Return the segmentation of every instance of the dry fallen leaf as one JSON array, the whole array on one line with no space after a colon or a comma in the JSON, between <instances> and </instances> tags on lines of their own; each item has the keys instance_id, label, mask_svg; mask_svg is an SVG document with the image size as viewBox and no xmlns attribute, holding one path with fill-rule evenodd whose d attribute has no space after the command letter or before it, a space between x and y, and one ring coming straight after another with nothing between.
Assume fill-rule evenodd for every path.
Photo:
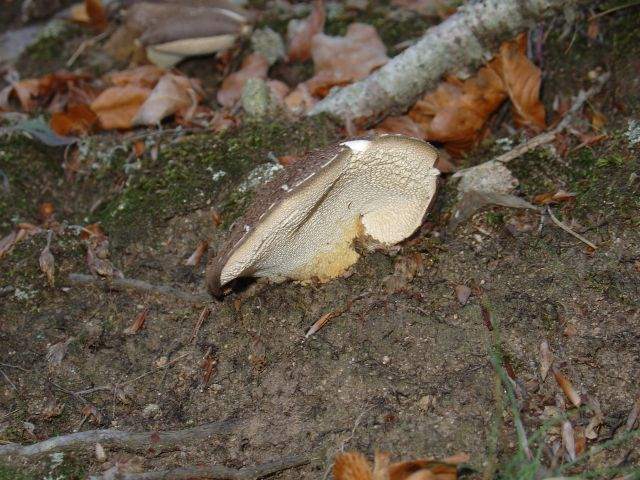
<instances>
[{"instance_id":1,"label":"dry fallen leaf","mask_svg":"<svg viewBox=\"0 0 640 480\"><path fill-rule=\"evenodd\" d=\"M535 131L540 131L546 127L544 107L540 100L541 70L526 57L526 35L520 34L515 41L505 42L501 45L499 53L490 65L501 77L512 104L513 115L516 126L529 128Z\"/></svg>"},{"instance_id":2,"label":"dry fallen leaf","mask_svg":"<svg viewBox=\"0 0 640 480\"><path fill-rule=\"evenodd\" d=\"M287 32L288 42L288 61L307 61L311 56L311 42L314 36L323 31L325 20L325 10L322 0L316 0L314 3L312 13L305 19L301 21L295 20L290 21Z\"/></svg>"},{"instance_id":3,"label":"dry fallen leaf","mask_svg":"<svg viewBox=\"0 0 640 480\"><path fill-rule=\"evenodd\" d=\"M56 366L60 365L63 359L67 352L68 346L74 339L74 337L69 337L67 340L57 343L48 347L46 357L47 363L51 366Z\"/></svg>"},{"instance_id":4,"label":"dry fallen leaf","mask_svg":"<svg viewBox=\"0 0 640 480\"><path fill-rule=\"evenodd\" d=\"M205 240L201 240L192 254L185 262L185 266L197 266L200 262L203 255L208 249L208 242Z\"/></svg>"},{"instance_id":5,"label":"dry fallen leaf","mask_svg":"<svg viewBox=\"0 0 640 480\"><path fill-rule=\"evenodd\" d=\"M458 285L455 287L455 291L456 297L458 301L461 305L465 305L467 302L472 292L470 288L468 286L464 285Z\"/></svg>"},{"instance_id":6,"label":"dry fallen leaf","mask_svg":"<svg viewBox=\"0 0 640 480\"><path fill-rule=\"evenodd\" d=\"M104 76L104 80L114 86L120 86L135 85L143 87L153 88L165 73L165 70L153 65L145 65L121 71L110 73Z\"/></svg>"},{"instance_id":7,"label":"dry fallen leaf","mask_svg":"<svg viewBox=\"0 0 640 480\"><path fill-rule=\"evenodd\" d=\"M545 205L564 202L571 200L575 198L575 194L567 192L563 190L559 190L556 192L548 192L536 195L532 200L532 203L539 205Z\"/></svg>"},{"instance_id":8,"label":"dry fallen leaf","mask_svg":"<svg viewBox=\"0 0 640 480\"><path fill-rule=\"evenodd\" d=\"M374 130L379 133L400 134L420 139L424 138L425 134L421 127L413 119L407 115L388 117L386 119L376 126Z\"/></svg>"},{"instance_id":9,"label":"dry fallen leaf","mask_svg":"<svg viewBox=\"0 0 640 480\"><path fill-rule=\"evenodd\" d=\"M312 40L312 55L314 63L315 75L305 83L312 95L325 96L333 86L342 85L364 78L373 70L387 63L386 49L375 28L370 25L359 23L353 23L348 26L345 37L333 37L321 33L314 36Z\"/></svg>"},{"instance_id":10,"label":"dry fallen leaf","mask_svg":"<svg viewBox=\"0 0 640 480\"><path fill-rule=\"evenodd\" d=\"M502 81L498 75L490 68L486 67L480 69L477 75L464 81L451 77L439 85L435 91L427 94L415 104L409 112L409 116L424 130L426 139L443 143L446 149L453 155L459 155L473 146L482 136L486 122L493 113L507 97Z\"/></svg>"},{"instance_id":11,"label":"dry fallen leaf","mask_svg":"<svg viewBox=\"0 0 640 480\"><path fill-rule=\"evenodd\" d=\"M205 386L209 384L211 378L216 369L217 365L217 360L212 353L212 349L210 347L202 359L200 366L202 371L202 382Z\"/></svg>"},{"instance_id":12,"label":"dry fallen leaf","mask_svg":"<svg viewBox=\"0 0 640 480\"><path fill-rule=\"evenodd\" d=\"M25 239L40 232L40 228L30 224L22 223L17 226L17 229L0 239L0 260L5 255L11 251L16 244Z\"/></svg>"},{"instance_id":13,"label":"dry fallen leaf","mask_svg":"<svg viewBox=\"0 0 640 480\"><path fill-rule=\"evenodd\" d=\"M117 86L108 88L99 95L91 104L91 108L98 117L100 124L103 129L128 129L132 127L138 111L150 95L151 91L149 88L131 85L121 87Z\"/></svg>"},{"instance_id":14,"label":"dry fallen leaf","mask_svg":"<svg viewBox=\"0 0 640 480\"><path fill-rule=\"evenodd\" d=\"M250 78L266 79L269 65L267 60L261 55L257 53L253 53L245 58L240 69L226 78L217 93L217 101L222 105L226 107L232 107L240 100L245 83Z\"/></svg>"},{"instance_id":15,"label":"dry fallen leaf","mask_svg":"<svg viewBox=\"0 0 640 480\"><path fill-rule=\"evenodd\" d=\"M553 368L553 374L556 381L561 388L566 397L568 398L575 407L580 407L581 403L582 403L580 395L575 389L572 384L566 376L557 370Z\"/></svg>"},{"instance_id":16,"label":"dry fallen leaf","mask_svg":"<svg viewBox=\"0 0 640 480\"><path fill-rule=\"evenodd\" d=\"M78 88L81 83L89 78L87 75L76 74L65 71L58 71L39 78L27 79L12 83L12 90L18 99L24 111L29 112L44 104L56 94L66 93L73 88Z\"/></svg>"},{"instance_id":17,"label":"dry fallen leaf","mask_svg":"<svg viewBox=\"0 0 640 480\"><path fill-rule=\"evenodd\" d=\"M457 469L456 464L462 461L468 461L468 455L461 455L451 459L451 464L444 461L420 460L391 463L389 454L383 453L375 453L373 468L364 455L356 452L349 452L338 456L334 462L333 471L334 480L457 480Z\"/></svg>"},{"instance_id":18,"label":"dry fallen leaf","mask_svg":"<svg viewBox=\"0 0 640 480\"><path fill-rule=\"evenodd\" d=\"M53 131L59 135L63 136L74 135L87 135L97 120L97 116L88 105L84 104L71 105L63 112L54 112L51 117L50 122L50 126Z\"/></svg>"},{"instance_id":19,"label":"dry fallen leaf","mask_svg":"<svg viewBox=\"0 0 640 480\"><path fill-rule=\"evenodd\" d=\"M562 443L568 455L570 460L573 461L576 459L576 447L573 428L571 422L567 420L562 423L561 433L562 439Z\"/></svg>"},{"instance_id":20,"label":"dry fallen leaf","mask_svg":"<svg viewBox=\"0 0 640 480\"><path fill-rule=\"evenodd\" d=\"M143 328L148 316L149 312L149 307L145 307L136 317L131 325L122 332L126 335L132 335L136 334Z\"/></svg>"},{"instance_id":21,"label":"dry fallen leaf","mask_svg":"<svg viewBox=\"0 0 640 480\"><path fill-rule=\"evenodd\" d=\"M164 118L177 112L191 110L185 116L190 117L201 98L200 89L195 82L186 77L167 72L158 82L138 111L132 121L133 125L156 125Z\"/></svg>"},{"instance_id":22,"label":"dry fallen leaf","mask_svg":"<svg viewBox=\"0 0 640 480\"><path fill-rule=\"evenodd\" d=\"M548 343L545 339L540 346L540 373L542 381L545 380L551 367L553 361L551 352Z\"/></svg>"},{"instance_id":23,"label":"dry fallen leaf","mask_svg":"<svg viewBox=\"0 0 640 480\"><path fill-rule=\"evenodd\" d=\"M49 240L47 244L42 251L39 258L39 265L41 270L47 277L48 282L51 287L53 287L55 283L55 260L50 250Z\"/></svg>"},{"instance_id":24,"label":"dry fallen leaf","mask_svg":"<svg viewBox=\"0 0 640 480\"><path fill-rule=\"evenodd\" d=\"M310 110L319 100L311 94L308 87L303 83L299 83L297 87L286 96L284 100L285 105L293 114L301 115Z\"/></svg>"}]
</instances>

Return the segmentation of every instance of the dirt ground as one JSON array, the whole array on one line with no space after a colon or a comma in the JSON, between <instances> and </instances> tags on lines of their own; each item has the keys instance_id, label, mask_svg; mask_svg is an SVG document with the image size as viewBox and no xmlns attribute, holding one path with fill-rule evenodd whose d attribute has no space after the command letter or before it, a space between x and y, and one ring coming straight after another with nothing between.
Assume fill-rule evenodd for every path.
<instances>
[{"instance_id":1,"label":"dirt ground","mask_svg":"<svg viewBox=\"0 0 640 480\"><path fill-rule=\"evenodd\" d=\"M617 439L640 392L640 123L640 69L640 8L630 8L601 18L599 39L589 40L584 25L562 39L559 19L542 26L549 34L544 46L544 100L549 110L556 96L568 98L589 85L589 71L610 70L612 77L588 108L603 113L605 141L570 151L564 159L543 147L513 162L512 170L521 183L517 193L529 200L536 194L562 189L576 194L575 200L551 207L556 215L599 247L594 252L537 212L487 206L452 232L446 228L455 197L453 181L445 176L436 205L422 229L393 256L380 252L365 256L346 277L321 285L251 283L211 306L212 312L192 339L194 328L205 305L193 305L160 295L70 285L68 273L87 273L84 243L75 235L54 236L51 248L57 262L56 287L49 287L37 263L47 235L37 235L19 244L0 264L0 443L29 443L74 431L100 428L145 431L180 429L220 420L239 419L244 422L231 433L165 453L107 451L108 460L137 461L146 470L212 463L238 468L296 454L312 456L307 465L277 474L277 479L324 478L337 452L386 450L399 459L470 454L468 478L481 477L497 461L503 478L524 478L508 396L497 387L490 354L497 338L519 391L523 424L530 436L561 411L562 393L552 375L541 380L539 345L547 340L557 367L583 396L598 402L605 418L588 447ZM8 176L11 190L0 194L0 238L21 221L38 222L38 205L53 202L57 221L71 225L100 221L111 242L110 259L126 276L196 292L203 288L204 261L196 268L183 265L200 240L208 240L214 253L229 225L251 198L238 192L270 155L298 154L338 139L338 126L323 118L293 122L284 119L245 126L220 135L170 131L144 137L149 148L158 145L158 158L144 157L140 166L124 170L131 159L117 147L132 140L111 133L85 142L80 171L71 179L62 170L63 152L22 138L0 138L0 169ZM81 478L104 469L89 450L67 452L59 465L50 457L0 467L0 478ZM599 478L607 466L640 466L640 439L636 438L592 456L566 473L586 471ZM517 139L500 125L464 163L481 163L507 148L498 138ZM349 309L307 340L304 333L322 315L342 308L357 296ZM587 409L575 410L565 405L577 433L585 429L594 415ZM47 357L49 346L68 341L67 352L58 366ZM145 308L149 312L143 330L132 336L124 331ZM561 440L557 424L541 436L549 450ZM473 291L463 306L454 290L463 284ZM491 314L496 329L488 331L481 307ZM223 224L216 228L211 220L212 209L222 213ZM190 69L206 68L206 59L190 62ZM408 266L418 269L414 278L401 274Z\"/></svg>"}]
</instances>

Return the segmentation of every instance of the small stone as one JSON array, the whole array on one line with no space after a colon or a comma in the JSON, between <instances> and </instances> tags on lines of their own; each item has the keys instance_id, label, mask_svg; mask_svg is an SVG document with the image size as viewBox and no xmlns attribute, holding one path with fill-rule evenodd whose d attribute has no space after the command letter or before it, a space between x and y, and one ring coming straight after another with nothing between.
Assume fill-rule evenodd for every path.
<instances>
[{"instance_id":1,"label":"small stone","mask_svg":"<svg viewBox=\"0 0 640 480\"><path fill-rule=\"evenodd\" d=\"M386 355L384 357L383 355L382 362L385 366L386 365L390 363L390 357Z\"/></svg>"},{"instance_id":2,"label":"small stone","mask_svg":"<svg viewBox=\"0 0 640 480\"><path fill-rule=\"evenodd\" d=\"M154 403L155 404L149 404L145 406L142 412L143 417L149 419L154 418L158 418L162 413L160 408L159 405Z\"/></svg>"},{"instance_id":3,"label":"small stone","mask_svg":"<svg viewBox=\"0 0 640 480\"><path fill-rule=\"evenodd\" d=\"M277 104L274 100L270 88L264 80L256 78L249 78L245 84L242 92L241 101L244 112L247 116L257 118L263 118L272 113L277 109Z\"/></svg>"},{"instance_id":4,"label":"small stone","mask_svg":"<svg viewBox=\"0 0 640 480\"><path fill-rule=\"evenodd\" d=\"M254 32L251 38L251 43L253 51L263 56L267 61L270 67L280 59L285 58L285 46L282 38L279 34L268 27L265 27Z\"/></svg>"},{"instance_id":5,"label":"small stone","mask_svg":"<svg viewBox=\"0 0 640 480\"><path fill-rule=\"evenodd\" d=\"M458 300L461 305L465 305L467 302L471 294L471 289L468 287L464 285L457 285L455 288L455 292L457 300Z\"/></svg>"},{"instance_id":6,"label":"small stone","mask_svg":"<svg viewBox=\"0 0 640 480\"><path fill-rule=\"evenodd\" d=\"M419 399L417 403L418 407L421 411L426 412L428 411L434 406L435 402L435 397L432 395L425 395Z\"/></svg>"},{"instance_id":7,"label":"small stone","mask_svg":"<svg viewBox=\"0 0 640 480\"><path fill-rule=\"evenodd\" d=\"M97 461L102 463L106 461L107 460L107 456L106 452L104 448L100 443L96 443L95 446L95 456Z\"/></svg>"}]
</instances>

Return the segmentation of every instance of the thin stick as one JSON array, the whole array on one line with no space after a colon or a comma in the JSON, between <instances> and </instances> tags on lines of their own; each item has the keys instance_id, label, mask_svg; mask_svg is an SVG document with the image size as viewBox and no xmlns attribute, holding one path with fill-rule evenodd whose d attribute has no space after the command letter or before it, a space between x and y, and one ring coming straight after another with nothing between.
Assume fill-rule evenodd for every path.
<instances>
[{"instance_id":1,"label":"thin stick","mask_svg":"<svg viewBox=\"0 0 640 480\"><path fill-rule=\"evenodd\" d=\"M554 223L559 227L566 232L570 234L590 247L594 250L598 249L594 244L581 235L574 231L569 227L557 218L553 213L550 207L547 204L547 211L551 218Z\"/></svg>"},{"instance_id":2,"label":"thin stick","mask_svg":"<svg viewBox=\"0 0 640 480\"><path fill-rule=\"evenodd\" d=\"M229 435L239 430L244 424L244 420L231 419L206 424L186 429L162 432L130 432L108 429L92 430L54 437L31 445L23 445L15 443L0 446L0 459L11 457L18 457L26 459L45 455L54 451L93 450L96 443L112 449L140 452L145 452L151 450L157 453L173 450L187 444L197 444L210 441L215 436Z\"/></svg>"},{"instance_id":3,"label":"thin stick","mask_svg":"<svg viewBox=\"0 0 640 480\"><path fill-rule=\"evenodd\" d=\"M112 29L108 29L93 37L82 42L76 50L69 59L66 64L68 68L72 66L82 53L88 48L93 46L93 45L112 33Z\"/></svg>"},{"instance_id":4,"label":"thin stick","mask_svg":"<svg viewBox=\"0 0 640 480\"><path fill-rule=\"evenodd\" d=\"M293 468L310 463L314 459L308 456L289 456L278 460L250 467L244 467L240 469L235 469L217 465L198 467L183 467L170 470L139 473L122 473L117 477L121 480L188 480L196 478L200 479L239 480L251 480L264 478L285 470ZM106 479L109 474L105 472L104 476L96 478Z\"/></svg>"},{"instance_id":5,"label":"thin stick","mask_svg":"<svg viewBox=\"0 0 640 480\"><path fill-rule=\"evenodd\" d=\"M623 9L640 5L640 1L636 0L628 3L611 8L602 12L600 12L589 17L589 21L593 20L598 18L609 14Z\"/></svg>"},{"instance_id":6,"label":"thin stick","mask_svg":"<svg viewBox=\"0 0 640 480\"><path fill-rule=\"evenodd\" d=\"M190 342L193 343L196 341L198 333L204 322L211 314L211 307L206 306L201 312L198 319L191 336Z\"/></svg>"},{"instance_id":7,"label":"thin stick","mask_svg":"<svg viewBox=\"0 0 640 480\"><path fill-rule=\"evenodd\" d=\"M18 390L16 386L1 368L0 371L0 372L5 379L11 386L14 390Z\"/></svg>"},{"instance_id":8,"label":"thin stick","mask_svg":"<svg viewBox=\"0 0 640 480\"><path fill-rule=\"evenodd\" d=\"M113 288L119 288L163 295L168 295L193 304L203 304L212 300L206 293L200 293L194 294L166 285L159 285L151 284L145 281L129 278L113 278L108 280L90 275L75 273L69 274L69 281L73 284L77 285L100 286L106 289Z\"/></svg>"}]
</instances>

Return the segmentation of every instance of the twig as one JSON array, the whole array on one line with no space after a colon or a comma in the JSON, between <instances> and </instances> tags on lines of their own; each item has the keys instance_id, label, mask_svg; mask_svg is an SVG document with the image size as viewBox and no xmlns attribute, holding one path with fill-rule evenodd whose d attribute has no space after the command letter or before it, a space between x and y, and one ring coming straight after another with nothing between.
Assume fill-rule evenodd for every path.
<instances>
[{"instance_id":1,"label":"twig","mask_svg":"<svg viewBox=\"0 0 640 480\"><path fill-rule=\"evenodd\" d=\"M594 244L581 235L574 231L569 227L557 218L553 213L550 207L547 204L547 211L550 217L555 224L563 230L573 236L587 245L594 250L598 249Z\"/></svg>"},{"instance_id":2,"label":"twig","mask_svg":"<svg viewBox=\"0 0 640 480\"><path fill-rule=\"evenodd\" d=\"M1 368L0 371L0 372L5 379L11 386L14 390L18 390L16 386Z\"/></svg>"},{"instance_id":3,"label":"twig","mask_svg":"<svg viewBox=\"0 0 640 480\"><path fill-rule=\"evenodd\" d=\"M88 394L100 391L112 391L116 389L135 382L144 377L153 373L157 371L168 367L174 364L183 358L189 355L189 353L185 353L168 362L164 365L152 369L124 382L118 383L112 386L101 386L75 392L67 392L75 396L79 396L81 395Z\"/></svg>"},{"instance_id":4,"label":"twig","mask_svg":"<svg viewBox=\"0 0 640 480\"><path fill-rule=\"evenodd\" d=\"M195 342L199 331L205 320L210 316L211 312L211 308L207 305L201 312L199 316L198 320L194 328L190 341L191 343Z\"/></svg>"},{"instance_id":5,"label":"twig","mask_svg":"<svg viewBox=\"0 0 640 480\"><path fill-rule=\"evenodd\" d=\"M0 446L0 459L11 457L19 457L25 459L45 455L54 451L91 450L95 448L95 444L99 443L107 448L139 452L152 451L156 453L173 450L187 444L192 444L210 441L213 436L228 435L234 433L244 425L244 420L232 419L206 424L186 429L162 432L129 432L112 429L106 429L92 430L54 437L31 445L23 445L15 443Z\"/></svg>"},{"instance_id":6,"label":"twig","mask_svg":"<svg viewBox=\"0 0 640 480\"><path fill-rule=\"evenodd\" d=\"M108 29L93 37L88 39L82 42L66 63L66 67L71 67L82 53L88 48L91 47L104 38L112 33L112 29Z\"/></svg>"},{"instance_id":7,"label":"twig","mask_svg":"<svg viewBox=\"0 0 640 480\"><path fill-rule=\"evenodd\" d=\"M145 292L149 292L164 295L168 295L193 304L200 304L212 301L208 294L202 293L193 294L170 286L161 284L159 285L151 284L145 281L129 278L114 278L106 280L90 275L75 273L69 274L69 280L72 284L79 285L100 286L107 289L112 288L119 288Z\"/></svg>"},{"instance_id":8,"label":"twig","mask_svg":"<svg viewBox=\"0 0 640 480\"><path fill-rule=\"evenodd\" d=\"M636 0L625 4L614 7L611 8L602 12L600 12L589 17L589 21L593 20L617 11L631 7L638 6L640 5L640 1Z\"/></svg>"},{"instance_id":9,"label":"twig","mask_svg":"<svg viewBox=\"0 0 640 480\"><path fill-rule=\"evenodd\" d=\"M604 85L610 77L610 72L605 72L597 78L594 85L587 91L580 91L572 106L559 123L550 131L538 135L511 150L493 159L498 162L505 163L509 162L542 145L552 142L557 134L566 129L577 113L581 111L587 101L601 91Z\"/></svg>"},{"instance_id":10,"label":"twig","mask_svg":"<svg viewBox=\"0 0 640 480\"><path fill-rule=\"evenodd\" d=\"M183 467L170 470L140 473L122 473L117 477L121 480L188 480L196 478L201 479L248 480L261 479L282 471L310 463L314 458L307 456L289 456L275 461L250 467L244 467L240 469L236 469L215 465L199 467ZM91 477L92 480L100 480L110 478L108 471L103 476Z\"/></svg>"},{"instance_id":11,"label":"twig","mask_svg":"<svg viewBox=\"0 0 640 480\"><path fill-rule=\"evenodd\" d=\"M305 338L308 338L319 331L328 321L334 318L338 317L351 310L354 303L364 298L370 294L370 292L364 292L350 299L341 307L335 310L322 315L309 329L305 334Z\"/></svg>"}]
</instances>

